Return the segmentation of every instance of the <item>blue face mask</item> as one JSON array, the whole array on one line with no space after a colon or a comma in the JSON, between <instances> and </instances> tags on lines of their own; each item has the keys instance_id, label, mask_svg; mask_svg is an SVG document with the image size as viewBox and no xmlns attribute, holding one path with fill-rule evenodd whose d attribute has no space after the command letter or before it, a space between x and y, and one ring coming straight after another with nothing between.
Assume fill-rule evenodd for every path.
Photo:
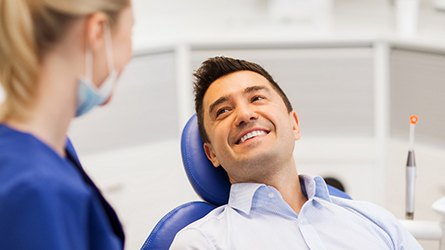
<instances>
[{"instance_id":1,"label":"blue face mask","mask_svg":"<svg viewBox=\"0 0 445 250\"><path fill-rule=\"evenodd\" d=\"M76 118L84 114L91 110L95 107L104 103L111 95L116 81L118 77L113 65L113 61L112 44L111 34L108 26L105 26L105 41L107 64L109 72L110 72L106 79L101 83L99 88L96 88L92 81L92 75L93 67L92 63L93 59L92 53L88 48L85 56L85 76L80 78L78 81L77 106L76 111Z\"/></svg>"}]
</instances>

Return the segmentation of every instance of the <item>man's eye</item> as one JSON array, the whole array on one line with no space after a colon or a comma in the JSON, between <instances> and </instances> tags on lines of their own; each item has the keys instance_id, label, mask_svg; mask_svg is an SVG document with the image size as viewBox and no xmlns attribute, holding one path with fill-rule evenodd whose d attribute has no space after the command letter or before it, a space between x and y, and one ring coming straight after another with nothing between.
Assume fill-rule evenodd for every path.
<instances>
[{"instance_id":1,"label":"man's eye","mask_svg":"<svg viewBox=\"0 0 445 250\"><path fill-rule=\"evenodd\" d=\"M266 98L262 96L255 96L251 98L252 103L253 102L260 101Z\"/></svg>"},{"instance_id":2,"label":"man's eye","mask_svg":"<svg viewBox=\"0 0 445 250\"><path fill-rule=\"evenodd\" d=\"M216 114L217 119L220 115L225 113L229 111L229 109L227 108L220 108L222 109L218 109L216 113Z\"/></svg>"}]
</instances>

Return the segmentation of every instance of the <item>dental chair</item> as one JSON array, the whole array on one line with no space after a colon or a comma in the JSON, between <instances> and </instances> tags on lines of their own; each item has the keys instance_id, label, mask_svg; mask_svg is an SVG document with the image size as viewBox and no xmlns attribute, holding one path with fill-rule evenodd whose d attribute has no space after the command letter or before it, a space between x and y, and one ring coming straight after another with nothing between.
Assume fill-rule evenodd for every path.
<instances>
[{"instance_id":1,"label":"dental chair","mask_svg":"<svg viewBox=\"0 0 445 250\"><path fill-rule=\"evenodd\" d=\"M204 201L195 201L184 204L177 207L164 216L157 224L148 237L141 249L144 250L164 250L169 248L177 232L189 224L205 216L212 210L220 206L228 203L230 188L230 184L229 179L225 171L221 168L214 168L206 156L203 149L203 143L200 137L198 127L196 113L188 121L183 130L181 140L181 154L184 167L189 180L194 190ZM338 189L328 185L330 195L350 199L351 197Z\"/></svg>"}]
</instances>

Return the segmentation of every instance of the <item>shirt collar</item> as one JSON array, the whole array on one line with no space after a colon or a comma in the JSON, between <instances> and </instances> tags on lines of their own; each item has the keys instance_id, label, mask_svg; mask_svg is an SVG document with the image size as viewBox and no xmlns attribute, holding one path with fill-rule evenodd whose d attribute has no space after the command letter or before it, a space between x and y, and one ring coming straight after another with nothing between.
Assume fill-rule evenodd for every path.
<instances>
[{"instance_id":1,"label":"shirt collar","mask_svg":"<svg viewBox=\"0 0 445 250\"><path fill-rule=\"evenodd\" d=\"M229 200L228 205L231 207L241 211L247 214L249 214L252 207L253 196L260 187L265 186L267 186L265 184L257 183L237 183L231 185Z\"/></svg>"},{"instance_id":2,"label":"shirt collar","mask_svg":"<svg viewBox=\"0 0 445 250\"><path fill-rule=\"evenodd\" d=\"M228 205L233 208L241 211L249 215L253 205L253 197L261 187L265 187L272 188L260 183L237 183L231 185L229 200ZM312 177L305 175L299 175L300 182L303 194L310 200L315 198L315 197L323 199L327 201L332 202L331 198L330 198L328 189L326 184L322 177L318 176Z\"/></svg>"},{"instance_id":3,"label":"shirt collar","mask_svg":"<svg viewBox=\"0 0 445 250\"><path fill-rule=\"evenodd\" d=\"M305 175L299 175L299 177L303 193L305 194L308 199L309 200L315 198L315 197L323 199L332 203L327 186L323 178L319 176L312 177Z\"/></svg>"}]
</instances>

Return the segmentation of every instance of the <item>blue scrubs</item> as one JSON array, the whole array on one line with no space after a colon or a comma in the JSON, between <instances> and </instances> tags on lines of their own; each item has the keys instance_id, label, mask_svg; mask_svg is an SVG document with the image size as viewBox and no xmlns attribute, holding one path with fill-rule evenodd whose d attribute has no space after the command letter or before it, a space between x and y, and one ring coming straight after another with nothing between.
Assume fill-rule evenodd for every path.
<instances>
[{"instance_id":1,"label":"blue scrubs","mask_svg":"<svg viewBox=\"0 0 445 250\"><path fill-rule=\"evenodd\" d=\"M123 249L124 241L124 234L120 223L114 211L91 180L82 169L74 149L68 140L66 148L67 157L63 158L45 144L32 135L15 130L0 123L0 249L37 249L56 250L71 249L75 250L88 249L101 250Z\"/></svg>"}]
</instances>

